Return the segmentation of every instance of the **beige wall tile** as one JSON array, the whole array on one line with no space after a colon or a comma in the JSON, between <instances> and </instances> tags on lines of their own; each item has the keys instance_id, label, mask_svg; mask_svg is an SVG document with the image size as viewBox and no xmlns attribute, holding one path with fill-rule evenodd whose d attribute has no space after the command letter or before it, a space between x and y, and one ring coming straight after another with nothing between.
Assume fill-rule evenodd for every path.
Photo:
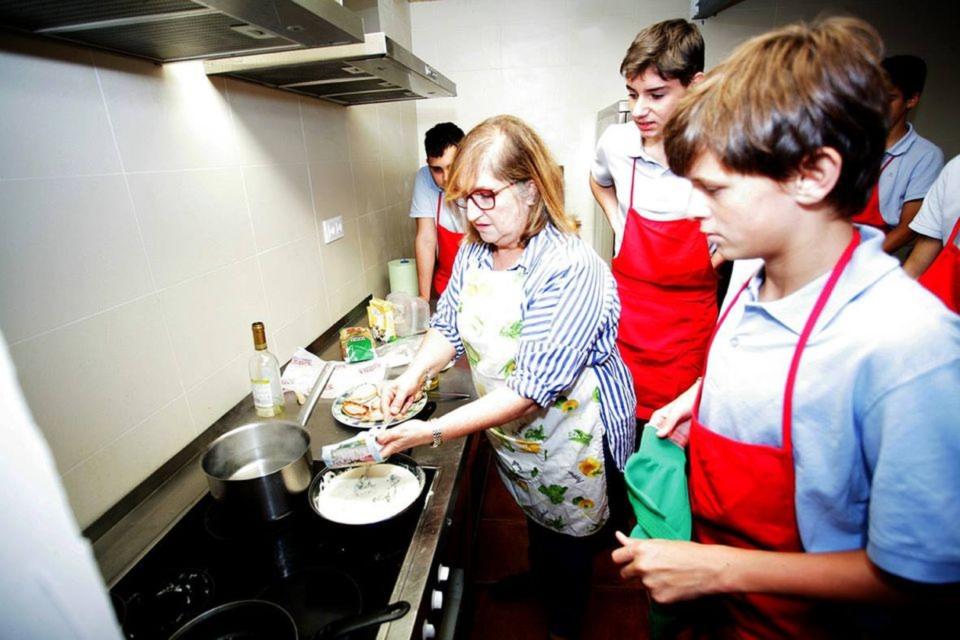
<instances>
[{"instance_id":1,"label":"beige wall tile","mask_svg":"<svg viewBox=\"0 0 960 640\"><path fill-rule=\"evenodd\" d=\"M244 182L255 233L256 244L259 251L265 251L286 243L309 236L315 237L316 233L308 172L305 164L288 164L251 167L243 168Z\"/></svg>"},{"instance_id":2,"label":"beige wall tile","mask_svg":"<svg viewBox=\"0 0 960 640\"><path fill-rule=\"evenodd\" d=\"M196 436L185 397L179 396L174 400L68 471L62 477L76 518L81 528L86 527Z\"/></svg>"},{"instance_id":3,"label":"beige wall tile","mask_svg":"<svg viewBox=\"0 0 960 640\"><path fill-rule=\"evenodd\" d=\"M383 210L362 216L359 220L360 238L360 245L362 257L362 265L365 270L375 266L384 264L389 260L388 255L388 210Z\"/></svg>"},{"instance_id":4,"label":"beige wall tile","mask_svg":"<svg viewBox=\"0 0 960 640\"><path fill-rule=\"evenodd\" d=\"M252 350L251 323L262 320L269 331L273 323L266 304L257 259L251 258L187 281L164 290L161 294L164 315L169 327L184 386L191 388L241 353Z\"/></svg>"},{"instance_id":5,"label":"beige wall tile","mask_svg":"<svg viewBox=\"0 0 960 640\"><path fill-rule=\"evenodd\" d=\"M354 179L358 202L358 209L361 215L382 209L386 205L381 164L379 159L367 161L357 161L353 163Z\"/></svg>"},{"instance_id":6,"label":"beige wall tile","mask_svg":"<svg viewBox=\"0 0 960 640\"><path fill-rule=\"evenodd\" d=\"M288 361L297 348L304 348L319 336L332 322L328 314L326 296L321 302L309 308L291 323L276 332L276 354L282 364Z\"/></svg>"},{"instance_id":7,"label":"beige wall tile","mask_svg":"<svg viewBox=\"0 0 960 640\"><path fill-rule=\"evenodd\" d=\"M347 129L347 108L317 100L301 98L301 109L308 162L312 163L323 162L334 162L343 163L349 156L349 141Z\"/></svg>"},{"instance_id":8,"label":"beige wall tile","mask_svg":"<svg viewBox=\"0 0 960 640\"><path fill-rule=\"evenodd\" d=\"M11 354L16 364L21 384L33 414L49 443L62 473L108 444L182 393L176 363L163 322L159 300L154 296L150 296L56 330L39 338L12 345Z\"/></svg>"},{"instance_id":9,"label":"beige wall tile","mask_svg":"<svg viewBox=\"0 0 960 640\"><path fill-rule=\"evenodd\" d=\"M357 220L344 220L344 237L327 244L321 243L321 252L323 268L323 272L326 278L328 293L333 289L354 278L362 271L362 259L360 245L360 228Z\"/></svg>"},{"instance_id":10,"label":"beige wall tile","mask_svg":"<svg viewBox=\"0 0 960 640\"><path fill-rule=\"evenodd\" d=\"M309 237L261 254L259 260L265 286L267 302L273 325L277 330L288 325L304 314L306 310L319 304L323 296L323 286L324 278L318 245L315 237Z\"/></svg>"},{"instance_id":11,"label":"beige wall tile","mask_svg":"<svg viewBox=\"0 0 960 640\"><path fill-rule=\"evenodd\" d=\"M7 341L15 342L144 295L153 290L149 269L123 176L96 177L32 180L0 181L0 319Z\"/></svg>"},{"instance_id":12,"label":"beige wall tile","mask_svg":"<svg viewBox=\"0 0 960 640\"><path fill-rule=\"evenodd\" d=\"M0 49L0 122L0 179L97 174L119 172L120 164L95 70L91 64L90 51L72 46L28 40L5 31ZM50 99L47 94L48 88L55 88L57 99Z\"/></svg>"},{"instance_id":13,"label":"beige wall tile","mask_svg":"<svg viewBox=\"0 0 960 640\"><path fill-rule=\"evenodd\" d=\"M376 104L368 105L347 108L347 130L350 143L350 158L353 163L380 159L382 140L380 132L378 108Z\"/></svg>"},{"instance_id":14,"label":"beige wall tile","mask_svg":"<svg viewBox=\"0 0 960 640\"><path fill-rule=\"evenodd\" d=\"M129 176L129 184L151 266L157 285L163 288L254 255L255 248L250 216L244 196L243 177L239 168L209 170L135 174Z\"/></svg>"},{"instance_id":15,"label":"beige wall tile","mask_svg":"<svg viewBox=\"0 0 960 640\"><path fill-rule=\"evenodd\" d=\"M258 85L227 79L226 84L237 140L239 161L243 164L302 163L307 160L300 114L299 100L297 96Z\"/></svg>"},{"instance_id":16,"label":"beige wall tile","mask_svg":"<svg viewBox=\"0 0 960 640\"><path fill-rule=\"evenodd\" d=\"M362 270L357 269L353 278L347 280L339 286L331 288L328 293L328 300L331 316L335 320L347 314L371 292L367 288L365 276Z\"/></svg>"},{"instance_id":17,"label":"beige wall tile","mask_svg":"<svg viewBox=\"0 0 960 640\"><path fill-rule=\"evenodd\" d=\"M193 419L198 426L198 435L251 393L248 363L253 351L252 340L249 349L233 358L193 386L187 389L187 399ZM267 330L268 348L272 350L274 346L270 343L275 341L268 326ZM248 399L251 404L253 399Z\"/></svg>"},{"instance_id":18,"label":"beige wall tile","mask_svg":"<svg viewBox=\"0 0 960 640\"><path fill-rule=\"evenodd\" d=\"M313 191L313 200L319 221L339 215L347 219L356 219L359 213L353 170L350 164L342 160L314 163L309 166L311 184Z\"/></svg>"}]
</instances>

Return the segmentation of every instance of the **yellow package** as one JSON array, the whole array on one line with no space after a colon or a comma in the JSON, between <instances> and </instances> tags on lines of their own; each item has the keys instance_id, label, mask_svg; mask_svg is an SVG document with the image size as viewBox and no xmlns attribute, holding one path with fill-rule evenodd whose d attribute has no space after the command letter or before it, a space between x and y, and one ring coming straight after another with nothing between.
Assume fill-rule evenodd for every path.
<instances>
[{"instance_id":1,"label":"yellow package","mask_svg":"<svg viewBox=\"0 0 960 640\"><path fill-rule=\"evenodd\" d=\"M373 297L367 308L369 326L375 337L382 342L389 342L397 339L396 324L396 312L393 304L385 300Z\"/></svg>"}]
</instances>

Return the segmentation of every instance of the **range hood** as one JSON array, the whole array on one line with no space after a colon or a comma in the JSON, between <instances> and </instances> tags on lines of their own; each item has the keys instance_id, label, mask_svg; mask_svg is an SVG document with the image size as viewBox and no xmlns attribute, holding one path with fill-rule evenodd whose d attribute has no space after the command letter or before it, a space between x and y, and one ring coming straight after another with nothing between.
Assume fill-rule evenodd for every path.
<instances>
[{"instance_id":1,"label":"range hood","mask_svg":"<svg viewBox=\"0 0 960 640\"><path fill-rule=\"evenodd\" d=\"M437 97L456 96L456 84L381 32L365 33L365 41L361 44L264 54L206 61L204 65L207 75L224 75L330 101L347 106Z\"/></svg>"},{"instance_id":2,"label":"range hood","mask_svg":"<svg viewBox=\"0 0 960 640\"><path fill-rule=\"evenodd\" d=\"M690 7L691 20L704 19L717 15L719 12L743 1L744 0L691 0L691 9Z\"/></svg>"},{"instance_id":3,"label":"range hood","mask_svg":"<svg viewBox=\"0 0 960 640\"><path fill-rule=\"evenodd\" d=\"M0 0L0 25L162 62L363 42L362 19L333 0Z\"/></svg>"}]
</instances>

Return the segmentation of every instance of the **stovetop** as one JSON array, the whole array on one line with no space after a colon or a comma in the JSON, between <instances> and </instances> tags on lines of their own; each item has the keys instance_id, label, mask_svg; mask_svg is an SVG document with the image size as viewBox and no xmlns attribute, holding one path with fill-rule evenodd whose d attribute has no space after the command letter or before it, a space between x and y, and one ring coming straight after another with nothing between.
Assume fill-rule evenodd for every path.
<instances>
[{"instance_id":1,"label":"stovetop","mask_svg":"<svg viewBox=\"0 0 960 640\"><path fill-rule=\"evenodd\" d=\"M308 640L326 623L349 614L373 611L387 605L436 471L426 467L427 483L417 502L403 514L385 523L357 527L329 523L312 512L304 497L301 508L274 523L238 524L208 493L111 589L111 596L126 637L130 640L167 640L178 629L199 614L226 602L250 599L267 599L284 607L296 621L301 638ZM342 637L357 640L376 637L377 625Z\"/></svg>"}]
</instances>

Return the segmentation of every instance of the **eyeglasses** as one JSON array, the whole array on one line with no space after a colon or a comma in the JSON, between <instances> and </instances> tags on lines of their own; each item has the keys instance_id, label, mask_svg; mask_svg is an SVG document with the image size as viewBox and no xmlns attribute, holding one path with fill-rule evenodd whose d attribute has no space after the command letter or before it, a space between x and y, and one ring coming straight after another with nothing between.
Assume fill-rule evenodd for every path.
<instances>
[{"instance_id":1,"label":"eyeglasses","mask_svg":"<svg viewBox=\"0 0 960 640\"><path fill-rule=\"evenodd\" d=\"M492 210L496 205L496 196L505 190L516 184L520 181L514 181L496 190L484 189L478 189L470 192L464 197L455 199L455 204L461 209L465 210L467 207L468 200L472 201L480 210L487 211Z\"/></svg>"}]
</instances>

